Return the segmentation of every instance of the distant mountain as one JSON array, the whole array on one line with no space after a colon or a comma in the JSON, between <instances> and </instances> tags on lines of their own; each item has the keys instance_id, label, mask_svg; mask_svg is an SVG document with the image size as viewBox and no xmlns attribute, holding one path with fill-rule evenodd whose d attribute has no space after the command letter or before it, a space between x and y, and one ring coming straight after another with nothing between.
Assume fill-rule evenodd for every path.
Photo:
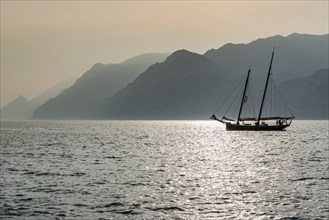
<instances>
[{"instance_id":1,"label":"distant mountain","mask_svg":"<svg viewBox=\"0 0 329 220\"><path fill-rule=\"evenodd\" d=\"M292 110L297 119L329 119L329 84L329 69L319 69L309 77L305 77L298 79L288 81L283 83L279 85L280 90L284 97L286 101Z\"/></svg>"},{"instance_id":2,"label":"distant mountain","mask_svg":"<svg viewBox=\"0 0 329 220\"><path fill-rule=\"evenodd\" d=\"M30 101L32 103L39 107L40 106L50 99L55 97L65 90L66 89L73 85L76 80L76 78L72 77L70 77L54 86L47 89L43 92L41 93Z\"/></svg>"},{"instance_id":3,"label":"distant mountain","mask_svg":"<svg viewBox=\"0 0 329 220\"><path fill-rule=\"evenodd\" d=\"M313 71L323 67L328 68L328 35L308 35L292 34L287 37L277 36L257 40L247 44L228 44L217 50L209 50L205 55L201 55L182 50L176 52L169 56L166 61L152 66L138 77L135 81L107 100L101 105L98 117L113 119L207 119L223 100L224 94L228 95L230 90L252 64L252 73L256 91L263 91L264 84L267 73L272 50L275 45L276 49L272 72L277 83L288 81L293 91L286 91L281 92L296 95L296 91L302 90L301 84L306 84L310 87L314 86L314 76L310 76ZM308 98L317 103L305 102L301 105L301 100L286 97L297 117L308 118L326 118L326 96L321 94L328 90L322 87L312 96L309 91ZM323 77L324 82L329 83Z\"/></svg>"},{"instance_id":4,"label":"distant mountain","mask_svg":"<svg viewBox=\"0 0 329 220\"><path fill-rule=\"evenodd\" d=\"M259 39L247 44L227 44L218 49L212 49L206 52L204 55L212 60L226 72L232 75L232 77L239 77L245 73L250 65L254 69L254 73L260 76L266 76L267 68L269 64L269 58L274 47L276 47L276 51L273 66L273 73L274 71L276 81L281 82L288 80L307 76L315 70L321 68L328 68L328 52L329 34L319 35L295 34L297 33L284 37L279 35L263 39Z\"/></svg>"},{"instance_id":5,"label":"distant mountain","mask_svg":"<svg viewBox=\"0 0 329 220\"><path fill-rule=\"evenodd\" d=\"M227 44L216 50L212 49L202 55L183 50L178 50L167 58L168 54L148 54L135 57L119 64L96 64L80 78L69 88L53 99L48 101L34 112L34 118L44 119L205 119L209 117L247 71L250 65L252 69L252 80L256 86L255 91L263 91L272 49L276 47L272 71L274 79L283 91L281 92L298 118L327 118L327 102L328 96L324 95L329 82L325 78L325 74L312 74L316 69L328 69L328 47L329 35L317 35L293 34L286 37L280 36L275 36L263 39L259 39L247 44ZM305 101L295 97L302 94L305 96ZM327 84L319 86L319 80ZM304 95L304 88L308 88L308 92Z\"/></svg>"},{"instance_id":6,"label":"distant mountain","mask_svg":"<svg viewBox=\"0 0 329 220\"><path fill-rule=\"evenodd\" d=\"M135 64L146 64L149 66L156 63L164 61L170 54L171 53L146 53L144 54L138 55L128 59L123 62L122 64L128 65Z\"/></svg>"},{"instance_id":7,"label":"distant mountain","mask_svg":"<svg viewBox=\"0 0 329 220\"><path fill-rule=\"evenodd\" d=\"M26 120L32 117L33 111L35 107L34 105L23 96L19 96L13 101L2 108L0 112L1 116L1 120Z\"/></svg>"},{"instance_id":8,"label":"distant mountain","mask_svg":"<svg viewBox=\"0 0 329 220\"><path fill-rule=\"evenodd\" d=\"M201 55L184 50L180 50L172 54L162 63L158 63L150 67L133 82L112 97L106 100L102 105L98 114L101 118L116 119L188 119L207 118L214 110L218 103L216 102L222 93L227 82L221 75L221 71L215 63L206 57Z\"/></svg>"},{"instance_id":9,"label":"distant mountain","mask_svg":"<svg viewBox=\"0 0 329 220\"><path fill-rule=\"evenodd\" d=\"M69 88L53 99L49 100L35 111L33 117L36 119L79 119L90 118L95 106L97 106L100 101L111 96L131 82L141 73L154 63L163 61L169 54L164 53L162 54L150 53L152 54L144 54L129 59L119 64L102 64L100 63L96 64L79 78L74 85Z\"/></svg>"},{"instance_id":10,"label":"distant mountain","mask_svg":"<svg viewBox=\"0 0 329 220\"><path fill-rule=\"evenodd\" d=\"M61 92L72 85L74 83L75 79L76 78L68 78L62 82L48 89L47 89L41 93L36 97L29 101L24 96L20 96L18 97L13 101L5 106L1 109L1 120L26 120L30 119L33 115L33 111L36 109L48 100L55 97L56 96Z\"/></svg>"}]
</instances>

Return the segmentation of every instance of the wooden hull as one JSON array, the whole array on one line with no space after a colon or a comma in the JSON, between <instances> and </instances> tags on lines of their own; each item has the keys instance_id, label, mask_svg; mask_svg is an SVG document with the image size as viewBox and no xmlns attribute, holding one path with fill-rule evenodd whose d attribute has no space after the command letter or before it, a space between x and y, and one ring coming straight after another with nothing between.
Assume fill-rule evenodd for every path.
<instances>
[{"instance_id":1,"label":"wooden hull","mask_svg":"<svg viewBox=\"0 0 329 220\"><path fill-rule=\"evenodd\" d=\"M280 131L284 130L285 128L289 126L289 124L281 125L241 125L226 123L226 130L244 131Z\"/></svg>"}]
</instances>

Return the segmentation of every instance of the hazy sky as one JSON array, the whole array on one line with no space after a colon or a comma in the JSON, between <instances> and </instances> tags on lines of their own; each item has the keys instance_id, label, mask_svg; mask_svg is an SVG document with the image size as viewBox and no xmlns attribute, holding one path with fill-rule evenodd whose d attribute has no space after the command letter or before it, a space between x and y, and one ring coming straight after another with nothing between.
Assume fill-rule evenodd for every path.
<instances>
[{"instance_id":1,"label":"hazy sky","mask_svg":"<svg viewBox=\"0 0 329 220\"><path fill-rule=\"evenodd\" d=\"M79 76L96 63L116 63L136 55L148 52L172 52L183 48L194 52L203 53L212 48L218 48L229 42L236 43L247 43L261 37L267 37L279 34L285 36L293 33L328 34L328 1L301 1L187 1L37 1L1 1L1 107L14 99L19 95L23 95L29 99L34 97L44 90L62 81L71 76Z\"/></svg>"}]
</instances>

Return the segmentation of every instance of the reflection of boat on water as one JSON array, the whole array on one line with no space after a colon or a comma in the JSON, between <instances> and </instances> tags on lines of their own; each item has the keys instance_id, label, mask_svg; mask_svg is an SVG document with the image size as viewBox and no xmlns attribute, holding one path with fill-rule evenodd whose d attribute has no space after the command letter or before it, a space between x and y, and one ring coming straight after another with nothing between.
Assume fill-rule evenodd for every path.
<instances>
[{"instance_id":1,"label":"reflection of boat on water","mask_svg":"<svg viewBox=\"0 0 329 220\"><path fill-rule=\"evenodd\" d=\"M250 75L251 69L249 69L247 74L246 79L244 84L242 97L238 100L238 114L236 119L231 119L230 117L226 117L226 114L231 110L232 104L228 108L222 118L218 119L214 113L210 118L226 124L226 130L283 130L290 125L294 116L289 109L278 91L274 91L276 87L272 79L270 81L272 74L272 66L274 54L274 50L273 50L267 76L265 87L262 98L258 114L256 117L254 113L254 115L250 117L244 117L243 112L249 102L250 98L252 94L246 94L248 90L251 93L249 87L250 89ZM285 116L279 114L283 114L278 110L278 106L280 103L288 109L290 116ZM264 108L266 102L270 113L269 115L265 115ZM271 89L269 89L269 82L271 81ZM237 95L233 101L233 102L237 100ZM274 107L269 106L271 105L274 106ZM275 96L274 98L271 96Z\"/></svg>"}]
</instances>

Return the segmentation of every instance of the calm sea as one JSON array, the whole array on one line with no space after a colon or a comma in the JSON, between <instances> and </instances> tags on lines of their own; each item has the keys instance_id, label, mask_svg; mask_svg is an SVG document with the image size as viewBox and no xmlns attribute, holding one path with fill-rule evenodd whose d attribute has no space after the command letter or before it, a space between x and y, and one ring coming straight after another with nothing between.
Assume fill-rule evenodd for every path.
<instances>
[{"instance_id":1,"label":"calm sea","mask_svg":"<svg viewBox=\"0 0 329 220\"><path fill-rule=\"evenodd\" d=\"M328 121L294 121L291 127L282 132L225 131L224 126L214 121L27 121L23 122L1 122L1 147L0 218L5 219L329 219L329 168Z\"/></svg>"}]
</instances>

